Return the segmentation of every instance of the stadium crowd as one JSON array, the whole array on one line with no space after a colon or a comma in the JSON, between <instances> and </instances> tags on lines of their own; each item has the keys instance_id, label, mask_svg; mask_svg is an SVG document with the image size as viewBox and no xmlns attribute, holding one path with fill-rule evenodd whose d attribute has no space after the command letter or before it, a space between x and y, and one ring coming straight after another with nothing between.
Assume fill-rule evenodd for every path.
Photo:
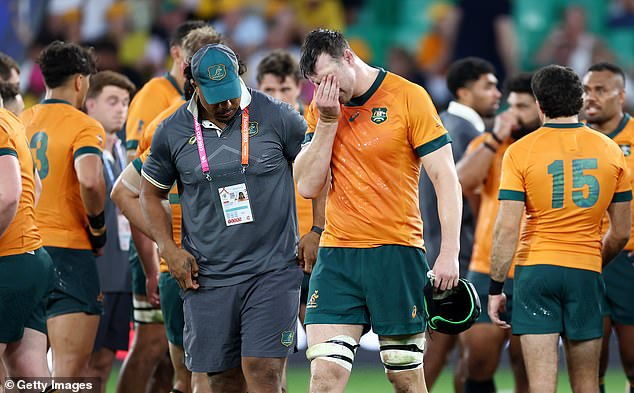
<instances>
[{"instance_id":1,"label":"stadium crowd","mask_svg":"<svg viewBox=\"0 0 634 393\"><path fill-rule=\"evenodd\" d=\"M563 343L573 392L604 392L610 335L616 333L628 391L634 393L634 241L631 210L634 131L634 97L628 93L634 63L605 37L612 32L634 30L632 0L616 0L604 6L599 29L591 9L561 0L560 15L529 56L522 53L521 2L497 1L483 7L479 1L427 2L428 29L409 40L416 44L375 45L362 27L377 2L370 0L248 1L53 0L12 2L3 10L4 36L16 39L0 52L0 350L0 377L99 377L103 393L118 350L128 350L118 378L116 392L286 392L286 357L296 351L298 320L307 330L311 392L343 392L362 336L371 329L379 338L381 363L396 392L430 391L452 353L457 353L455 392L475 393L496 392L494 379L502 351L508 348L516 392L555 392L559 341ZM429 302L460 291L470 281L483 312L460 334L430 325ZM53 358L51 371L45 355L50 349ZM407 0L395 7L406 14ZM387 16L387 25L404 21Z\"/></svg>"}]
</instances>

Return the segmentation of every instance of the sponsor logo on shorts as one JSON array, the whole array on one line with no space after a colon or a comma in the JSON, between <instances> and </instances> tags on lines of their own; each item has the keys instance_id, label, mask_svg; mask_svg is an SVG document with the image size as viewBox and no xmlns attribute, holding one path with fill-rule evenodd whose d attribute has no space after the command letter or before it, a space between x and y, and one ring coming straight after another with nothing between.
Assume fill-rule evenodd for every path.
<instances>
[{"instance_id":1,"label":"sponsor logo on shorts","mask_svg":"<svg viewBox=\"0 0 634 393\"><path fill-rule=\"evenodd\" d=\"M100 291L97 297L97 302L101 302L99 303L103 302L103 297L104 299L103 293Z\"/></svg>"},{"instance_id":2,"label":"sponsor logo on shorts","mask_svg":"<svg viewBox=\"0 0 634 393\"><path fill-rule=\"evenodd\" d=\"M188 141L188 144L192 145L196 143L196 139L195 134L191 136Z\"/></svg>"},{"instance_id":3,"label":"sponsor logo on shorts","mask_svg":"<svg viewBox=\"0 0 634 393\"><path fill-rule=\"evenodd\" d=\"M414 318L415 320L417 313L417 306L415 305L414 304L411 315L413 320Z\"/></svg>"},{"instance_id":4,"label":"sponsor logo on shorts","mask_svg":"<svg viewBox=\"0 0 634 393\"><path fill-rule=\"evenodd\" d=\"M306 307L309 308L316 308L317 306L317 299L319 298L318 291L319 290L315 290L313 294L310 297L307 303Z\"/></svg>"},{"instance_id":5,"label":"sponsor logo on shorts","mask_svg":"<svg viewBox=\"0 0 634 393\"><path fill-rule=\"evenodd\" d=\"M377 108L372 108L371 120L376 124L380 124L384 122L388 119L387 112L387 108L385 107L375 107Z\"/></svg>"},{"instance_id":6,"label":"sponsor logo on shorts","mask_svg":"<svg viewBox=\"0 0 634 393\"><path fill-rule=\"evenodd\" d=\"M294 338L294 332L292 331L283 331L281 334L281 342L284 346L288 347L293 344Z\"/></svg>"}]
</instances>

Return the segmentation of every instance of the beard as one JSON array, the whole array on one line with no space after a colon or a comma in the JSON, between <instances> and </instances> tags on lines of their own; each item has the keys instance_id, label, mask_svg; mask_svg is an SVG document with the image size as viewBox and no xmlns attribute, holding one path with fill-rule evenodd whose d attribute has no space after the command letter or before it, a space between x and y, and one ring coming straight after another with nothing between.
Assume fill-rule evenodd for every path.
<instances>
[{"instance_id":1,"label":"beard","mask_svg":"<svg viewBox=\"0 0 634 393\"><path fill-rule=\"evenodd\" d=\"M519 128L511 132L511 135L514 140L518 140L536 130L542 126L541 122L539 118L529 123L519 122Z\"/></svg>"}]
</instances>

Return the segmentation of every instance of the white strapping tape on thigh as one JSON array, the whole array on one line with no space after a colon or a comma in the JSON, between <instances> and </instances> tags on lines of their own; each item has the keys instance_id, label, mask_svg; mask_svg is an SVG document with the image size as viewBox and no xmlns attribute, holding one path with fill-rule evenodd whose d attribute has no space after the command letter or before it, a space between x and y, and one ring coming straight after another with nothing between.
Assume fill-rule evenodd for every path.
<instances>
[{"instance_id":1,"label":"white strapping tape on thigh","mask_svg":"<svg viewBox=\"0 0 634 393\"><path fill-rule=\"evenodd\" d=\"M345 368L346 370L351 371L358 344L354 338L344 335L340 335L333 337L325 342L313 345L307 349L306 354L307 358L311 361L317 358L335 363Z\"/></svg>"},{"instance_id":2,"label":"white strapping tape on thigh","mask_svg":"<svg viewBox=\"0 0 634 393\"><path fill-rule=\"evenodd\" d=\"M142 300L137 299L133 297L133 314L134 322L143 324L150 323L164 323L163 315L161 309L154 308L149 302Z\"/></svg>"},{"instance_id":3,"label":"white strapping tape on thigh","mask_svg":"<svg viewBox=\"0 0 634 393\"><path fill-rule=\"evenodd\" d=\"M421 335L420 337L411 337L403 339L394 339L387 337L380 337L379 339L381 360L384 365L386 372L396 372L414 370L422 367L423 363L425 344L425 337Z\"/></svg>"}]
</instances>

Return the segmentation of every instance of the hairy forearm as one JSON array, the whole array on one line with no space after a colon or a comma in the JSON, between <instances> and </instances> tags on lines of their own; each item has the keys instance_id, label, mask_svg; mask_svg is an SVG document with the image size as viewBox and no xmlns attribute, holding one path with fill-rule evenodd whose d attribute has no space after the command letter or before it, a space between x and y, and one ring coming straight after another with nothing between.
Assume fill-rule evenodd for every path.
<instances>
[{"instance_id":1,"label":"hairy forearm","mask_svg":"<svg viewBox=\"0 0 634 393\"><path fill-rule=\"evenodd\" d=\"M493 236L493 245L491 255L491 279L500 282L504 282L505 281L513 259L515 252L519 236L519 230L505 227L496 222L496 225ZM498 221L500 221L499 216L498 217Z\"/></svg>"},{"instance_id":2,"label":"hairy forearm","mask_svg":"<svg viewBox=\"0 0 634 393\"><path fill-rule=\"evenodd\" d=\"M481 145L470 153L464 156L456 165L457 174L464 194L469 195L473 194L478 187L484 182L491 166L495 153L483 145Z\"/></svg>"},{"instance_id":3,"label":"hairy forearm","mask_svg":"<svg viewBox=\"0 0 634 393\"><path fill-rule=\"evenodd\" d=\"M300 152L295 161L294 168L299 194L306 198L316 198L322 190L326 183L330 167L332 153L332 149L338 124L338 121L323 121L320 119L317 124L313 138L310 144Z\"/></svg>"},{"instance_id":4,"label":"hairy forearm","mask_svg":"<svg viewBox=\"0 0 634 393\"><path fill-rule=\"evenodd\" d=\"M163 255L166 250L177 248L172 236L172 232L171 217L165 209L163 203L167 198L168 190L160 190L143 180L140 198L142 212L144 217L147 222L153 222L149 228L150 235L158 245L160 254Z\"/></svg>"},{"instance_id":5,"label":"hairy forearm","mask_svg":"<svg viewBox=\"0 0 634 393\"><path fill-rule=\"evenodd\" d=\"M605 266L617 256L622 250L629 240L629 236L617 236L611 228L606 234L603 240L602 251L602 265Z\"/></svg>"},{"instance_id":6,"label":"hairy forearm","mask_svg":"<svg viewBox=\"0 0 634 393\"><path fill-rule=\"evenodd\" d=\"M325 215L326 203L329 187L329 182L327 181L321 192L318 197L312 200L313 225L324 229L325 223Z\"/></svg>"},{"instance_id":7,"label":"hairy forearm","mask_svg":"<svg viewBox=\"0 0 634 393\"><path fill-rule=\"evenodd\" d=\"M132 238L145 274L147 276L158 273L159 269L159 261L156 246L152 239L147 236L136 227L131 225Z\"/></svg>"}]
</instances>

